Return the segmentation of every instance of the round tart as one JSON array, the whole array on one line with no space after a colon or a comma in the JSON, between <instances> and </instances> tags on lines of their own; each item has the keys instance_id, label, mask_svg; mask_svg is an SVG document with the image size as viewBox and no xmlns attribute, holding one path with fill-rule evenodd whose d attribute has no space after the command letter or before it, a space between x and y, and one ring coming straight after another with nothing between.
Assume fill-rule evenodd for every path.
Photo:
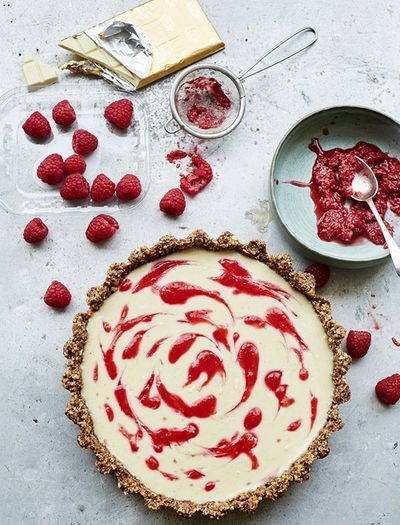
<instances>
[{"instance_id":1,"label":"round tart","mask_svg":"<svg viewBox=\"0 0 400 525\"><path fill-rule=\"evenodd\" d=\"M119 487L126 493L140 492L151 509L169 506L186 516L198 511L217 517L231 509L254 510L262 498L275 499L294 481L308 480L311 462L329 453L327 438L342 426L338 405L348 400L350 394L344 378L351 359L339 349L344 330L332 320L328 300L316 295L313 278L306 274L293 271L290 256L270 256L261 240L242 244L229 232L211 240L204 232L197 231L184 240L164 236L153 248L141 248L132 253L128 263L111 265L104 284L88 292L89 311L75 317L72 338L64 347L69 363L62 383L73 394L66 410L68 417L80 426L78 444L95 452L99 472L116 474Z\"/></svg>"}]
</instances>

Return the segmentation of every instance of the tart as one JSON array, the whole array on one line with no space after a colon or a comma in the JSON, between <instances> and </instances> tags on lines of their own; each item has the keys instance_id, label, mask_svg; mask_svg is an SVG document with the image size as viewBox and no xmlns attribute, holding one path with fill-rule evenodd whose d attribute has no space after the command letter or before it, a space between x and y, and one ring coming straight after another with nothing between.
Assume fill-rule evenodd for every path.
<instances>
[{"instance_id":1,"label":"tart","mask_svg":"<svg viewBox=\"0 0 400 525\"><path fill-rule=\"evenodd\" d=\"M73 323L73 335L63 348L68 364L62 383L72 394L65 414L80 427L78 443L96 454L96 468L103 474L114 473L123 492L141 494L150 509L169 507L189 516L198 511L213 517L218 517L232 509L253 511L263 498L275 500L287 489L291 481L301 482L308 479L312 462L329 454L328 437L343 426L338 406L349 399L351 393L344 379L351 359L339 349L345 330L333 321L328 300L316 295L313 276L294 271L289 255L270 256L261 240L242 244L230 232L212 240L204 232L196 231L184 240L165 235L153 248L139 248L130 255L129 262L110 266L104 284L88 291L89 310L76 316Z\"/></svg>"}]
</instances>

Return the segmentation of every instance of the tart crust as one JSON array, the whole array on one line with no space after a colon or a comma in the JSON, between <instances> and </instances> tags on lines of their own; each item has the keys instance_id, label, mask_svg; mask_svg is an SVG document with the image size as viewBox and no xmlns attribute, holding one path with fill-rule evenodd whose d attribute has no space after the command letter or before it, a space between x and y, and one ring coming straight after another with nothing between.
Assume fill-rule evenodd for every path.
<instances>
[{"instance_id":1,"label":"tart crust","mask_svg":"<svg viewBox=\"0 0 400 525\"><path fill-rule=\"evenodd\" d=\"M328 438L336 431L343 427L343 422L339 413L339 405L349 400L350 390L344 378L350 366L351 358L339 349L346 330L333 320L329 300L315 293L315 281L311 275L293 270L291 257L287 254L273 256L267 253L265 242L256 239L243 245L231 232L226 232L214 239L201 230L196 230L183 240L169 235L163 237L151 248L144 247L138 248L130 255L127 263L118 263L110 265L104 284L90 289L87 294L88 312L76 314L73 321L72 338L64 345L64 354L68 361L67 368L63 376L62 384L72 395L66 409L66 416L80 427L77 441L81 447L93 451L96 456L96 469L103 474L114 474L120 489L126 494L136 493L141 494L147 507L153 510L170 507L180 514L190 516L197 512L207 516L217 518L234 509L249 512L254 511L262 499L276 500L287 490L291 482L303 482L309 478L311 465L316 459L325 457L329 452ZM212 251L232 250L262 262L282 276L292 287L301 293L309 300L320 319L328 338L328 343L333 355L333 369L332 376L334 387L332 401L325 424L306 451L284 473L252 491L242 493L229 500L201 503L173 499L151 491L143 483L128 472L120 461L110 453L106 447L100 443L94 432L92 419L82 395L82 381L81 366L87 335L87 324L91 315L98 310L106 299L117 290L120 282L129 272L146 263L192 247L197 247Z\"/></svg>"}]
</instances>

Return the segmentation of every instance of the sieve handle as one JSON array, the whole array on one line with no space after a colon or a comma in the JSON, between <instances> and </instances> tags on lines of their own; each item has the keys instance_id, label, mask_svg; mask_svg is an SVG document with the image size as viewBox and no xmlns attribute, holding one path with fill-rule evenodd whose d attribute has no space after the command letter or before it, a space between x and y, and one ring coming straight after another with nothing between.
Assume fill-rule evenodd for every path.
<instances>
[{"instance_id":1,"label":"sieve handle","mask_svg":"<svg viewBox=\"0 0 400 525\"><path fill-rule=\"evenodd\" d=\"M241 75L239 77L242 81L248 78L274 66L294 56L303 51L311 46L317 41L318 37L317 31L311 27L307 27L297 31L280 42L262 56L249 68ZM252 71L259 63L276 50L289 41L294 38L300 35L308 32L312 33L313 37L311 41L307 44L298 50L262 68L255 71Z\"/></svg>"},{"instance_id":2,"label":"sieve handle","mask_svg":"<svg viewBox=\"0 0 400 525\"><path fill-rule=\"evenodd\" d=\"M165 131L169 134L175 134L181 130L182 128L178 122L172 116L172 118L168 120L164 126ZM171 129L170 125L174 124L174 127L172 128Z\"/></svg>"}]
</instances>

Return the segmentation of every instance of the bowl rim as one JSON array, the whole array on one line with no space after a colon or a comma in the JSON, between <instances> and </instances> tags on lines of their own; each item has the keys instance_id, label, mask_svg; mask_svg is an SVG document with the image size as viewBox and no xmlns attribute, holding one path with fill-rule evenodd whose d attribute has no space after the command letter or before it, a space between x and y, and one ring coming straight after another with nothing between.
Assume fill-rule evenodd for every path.
<instances>
[{"instance_id":1,"label":"bowl rim","mask_svg":"<svg viewBox=\"0 0 400 525\"><path fill-rule=\"evenodd\" d=\"M382 255L377 256L365 257L361 259L356 259L348 257L336 256L330 255L320 252L311 246L304 242L293 233L285 221L277 205L275 192L274 175L276 168L277 159L284 145L291 134L302 124L311 118L326 112L337 111L350 111L359 110L362 112L372 113L390 121L400 129L400 123L396 119L389 115L380 111L365 106L357 105L337 105L325 107L309 113L299 119L288 129L279 142L274 152L269 172L270 178L270 192L274 210L281 224L285 229L289 236L309 252L325 259L334 260L355 264L372 263L377 263L382 262L389 257L390 254L387 248Z\"/></svg>"}]
</instances>

